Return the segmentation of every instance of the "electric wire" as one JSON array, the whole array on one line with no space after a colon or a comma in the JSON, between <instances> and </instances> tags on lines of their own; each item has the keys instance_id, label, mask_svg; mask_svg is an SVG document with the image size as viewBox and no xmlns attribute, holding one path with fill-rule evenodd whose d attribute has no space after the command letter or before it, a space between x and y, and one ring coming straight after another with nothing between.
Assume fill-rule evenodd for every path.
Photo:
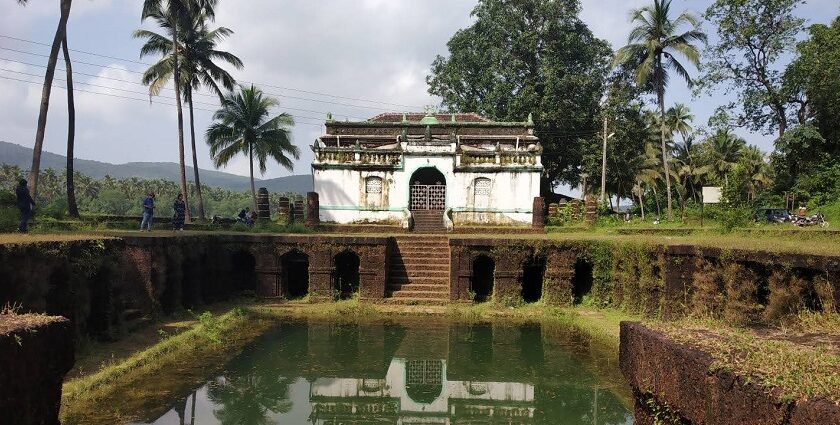
<instances>
[{"instance_id":1,"label":"electric wire","mask_svg":"<svg viewBox=\"0 0 840 425\"><path fill-rule=\"evenodd\" d=\"M251 84L285 90L334 98L361 102L378 104L386 106L394 106L412 109L421 110L422 106L402 104L362 98L349 97L315 91L299 89L285 86L275 85L263 82L251 82L242 80L243 83ZM124 58L117 57L78 49L69 49L70 51L109 59L148 66L153 65L146 62ZM0 38L4 38L21 42L34 44L44 46L51 47L51 44L11 36L0 33Z\"/></svg>"}]
</instances>

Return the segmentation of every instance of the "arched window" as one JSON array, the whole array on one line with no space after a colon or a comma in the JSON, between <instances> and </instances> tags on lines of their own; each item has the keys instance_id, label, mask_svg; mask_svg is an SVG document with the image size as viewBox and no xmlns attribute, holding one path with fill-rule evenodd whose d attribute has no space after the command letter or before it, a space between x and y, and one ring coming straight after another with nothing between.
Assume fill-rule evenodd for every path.
<instances>
[{"instance_id":1,"label":"arched window","mask_svg":"<svg viewBox=\"0 0 840 425\"><path fill-rule=\"evenodd\" d=\"M474 179L474 206L477 208L486 208L490 206L490 201L491 183L490 179L481 177Z\"/></svg>"},{"instance_id":2,"label":"arched window","mask_svg":"<svg viewBox=\"0 0 840 425\"><path fill-rule=\"evenodd\" d=\"M375 207L382 206L383 192L383 178L372 176L365 178L365 188L366 202L367 206L373 206Z\"/></svg>"}]
</instances>

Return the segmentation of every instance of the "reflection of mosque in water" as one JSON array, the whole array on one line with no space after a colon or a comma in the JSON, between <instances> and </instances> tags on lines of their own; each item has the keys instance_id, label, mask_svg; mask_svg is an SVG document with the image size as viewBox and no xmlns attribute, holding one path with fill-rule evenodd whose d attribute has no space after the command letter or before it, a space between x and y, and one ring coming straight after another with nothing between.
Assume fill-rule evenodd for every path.
<instances>
[{"instance_id":1,"label":"reflection of mosque in water","mask_svg":"<svg viewBox=\"0 0 840 425\"><path fill-rule=\"evenodd\" d=\"M610 375L607 379L622 387L610 388L592 374L592 368L616 371L614 354L599 356L588 348L588 342L561 328L536 325L510 326L491 324L468 324L437 323L428 320L393 323L341 324L313 321L285 322L276 330L265 334L226 367L224 374L179 402L155 424L170 424L178 417L181 423L212 423L233 424L258 423L340 425L385 424L402 425L524 425L585 424L608 425L632 423L628 410L630 396L623 387L621 377Z\"/></svg>"},{"instance_id":2,"label":"reflection of mosque in water","mask_svg":"<svg viewBox=\"0 0 840 425\"><path fill-rule=\"evenodd\" d=\"M312 383L310 394L312 409L311 419L313 423L327 425L351 424L355 418L375 416L381 420L392 419L377 423L409 424L458 424L486 423L529 424L534 415L534 385L514 382L490 382L447 380L447 360L412 360L393 358L384 379L344 378L319 378ZM482 419L479 423L468 418ZM458 416L457 421L449 419Z\"/></svg>"},{"instance_id":3,"label":"reflection of mosque in water","mask_svg":"<svg viewBox=\"0 0 840 425\"><path fill-rule=\"evenodd\" d=\"M309 419L312 423L325 425L378 424L432 425L441 424L522 424L545 423L545 418L562 416L576 419L574 424L585 417L585 423L613 423L606 417L598 418L598 392L608 393L571 355L568 341L545 336L546 330L537 325L523 327L421 323L378 326L348 326L310 322L306 328L307 345L305 358L310 365L319 364L317 376L310 377L309 399L312 409ZM610 394L612 404L618 401Z\"/></svg>"}]
</instances>

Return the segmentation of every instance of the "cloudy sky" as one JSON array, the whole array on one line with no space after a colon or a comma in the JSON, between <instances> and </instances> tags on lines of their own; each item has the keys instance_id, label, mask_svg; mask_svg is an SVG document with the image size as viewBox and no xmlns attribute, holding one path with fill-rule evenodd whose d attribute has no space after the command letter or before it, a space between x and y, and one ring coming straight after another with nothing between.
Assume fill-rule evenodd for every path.
<instances>
[{"instance_id":1,"label":"cloudy sky","mask_svg":"<svg viewBox=\"0 0 840 425\"><path fill-rule=\"evenodd\" d=\"M329 111L338 119L363 119L385 111L422 110L423 106L440 102L426 92L425 77L436 54L446 54L446 42L454 32L472 23L469 14L476 2L471 0L221 0L217 10L217 25L232 28L236 33L221 46L244 60L245 69L233 73L240 82L253 82L280 100L282 108L297 117L294 137L303 154L291 174L308 173L312 153L308 147L323 130L322 122ZM173 92L167 89L150 104L145 87L139 84L140 73L153 58L138 58L141 41L130 38L133 30L140 27L140 0L75 0L68 30L76 83L77 134L76 157L116 163L135 161L178 161ZM32 0L26 8L12 0L0 1L0 112L0 140L29 146L33 144L44 67L58 17L57 0ZM619 48L626 40L629 12L648 0L583 0L582 18L597 35ZM63 89L53 89L53 93L44 150L63 153L66 141L66 97ZM666 102L687 102L697 116L697 124L704 123L716 106L727 101L722 95L693 99L682 83L673 83ZM217 103L212 96L196 96L199 166L212 169L207 147L201 136ZM835 0L811 0L796 12L811 23L828 23L840 11ZM712 0L674 0L675 8L702 12ZM772 149L772 136L742 133L748 140L766 150ZM231 163L224 171L246 175L248 168L244 158ZM264 177L278 177L291 173L274 165ZM60 59L55 86L64 85L63 64Z\"/></svg>"}]
</instances>

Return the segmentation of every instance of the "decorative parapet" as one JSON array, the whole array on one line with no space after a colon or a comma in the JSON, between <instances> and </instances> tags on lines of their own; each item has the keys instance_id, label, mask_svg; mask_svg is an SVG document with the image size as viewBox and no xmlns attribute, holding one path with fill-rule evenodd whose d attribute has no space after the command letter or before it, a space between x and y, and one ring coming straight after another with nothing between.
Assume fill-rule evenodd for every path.
<instances>
[{"instance_id":1,"label":"decorative parapet","mask_svg":"<svg viewBox=\"0 0 840 425\"><path fill-rule=\"evenodd\" d=\"M538 152L518 151L498 151L494 152L487 151L483 152L464 152L458 155L456 162L456 170L469 170L491 168L538 170L542 170L541 156Z\"/></svg>"},{"instance_id":2,"label":"decorative parapet","mask_svg":"<svg viewBox=\"0 0 840 425\"><path fill-rule=\"evenodd\" d=\"M398 150L382 151L373 151L353 147L349 148L314 148L315 156L313 163L313 167L345 166L379 168L391 168L395 169L402 166L402 152Z\"/></svg>"}]
</instances>

